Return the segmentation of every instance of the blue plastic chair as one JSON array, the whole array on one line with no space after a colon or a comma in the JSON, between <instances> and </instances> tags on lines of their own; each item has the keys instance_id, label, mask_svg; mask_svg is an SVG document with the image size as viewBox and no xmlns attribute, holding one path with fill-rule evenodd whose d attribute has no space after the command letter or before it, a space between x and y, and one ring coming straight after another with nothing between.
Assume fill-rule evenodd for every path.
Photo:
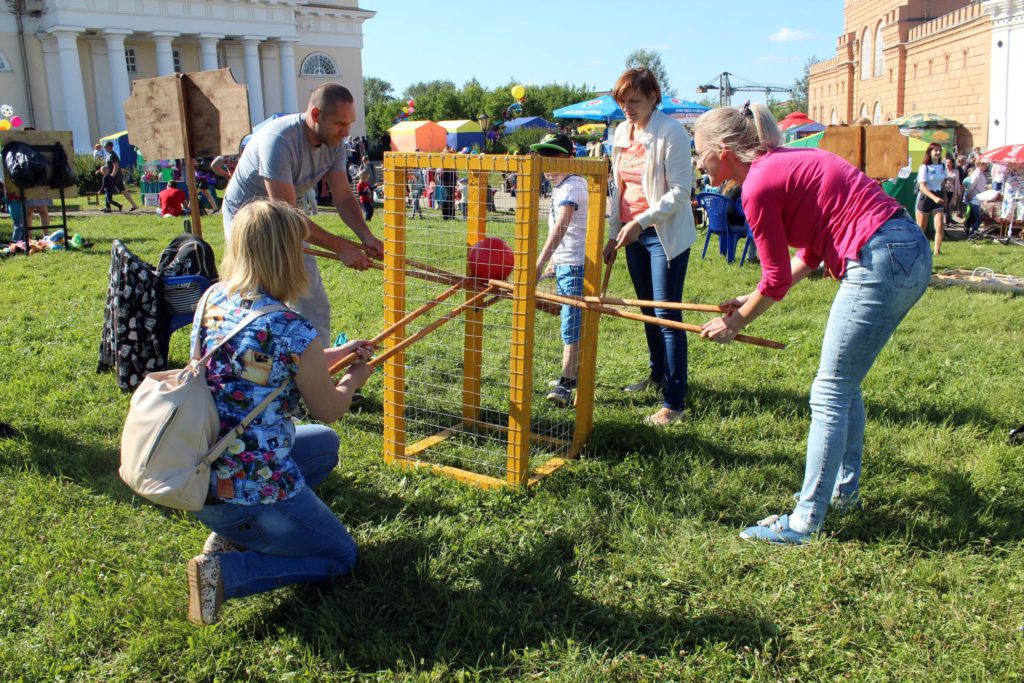
<instances>
[{"instance_id":1,"label":"blue plastic chair","mask_svg":"<svg viewBox=\"0 0 1024 683\"><path fill-rule=\"evenodd\" d=\"M176 330L192 323L197 304L211 284L207 278L199 275L185 275L183 276L169 276L163 277L163 306L168 319L167 334L168 338Z\"/></svg>"},{"instance_id":2,"label":"blue plastic chair","mask_svg":"<svg viewBox=\"0 0 1024 683\"><path fill-rule=\"evenodd\" d=\"M742 216L742 211L738 209L735 203L723 195L716 193L703 192L697 195L696 199L704 210L707 217L707 233L701 259L705 258L712 233L718 235L720 252L727 257L727 262L731 264L735 261L736 248L740 238L745 236L749 239L742 256L741 266L746 257L747 248L750 244L750 233L747 225L739 226L730 225L728 221L728 211L730 207Z\"/></svg>"}]
</instances>

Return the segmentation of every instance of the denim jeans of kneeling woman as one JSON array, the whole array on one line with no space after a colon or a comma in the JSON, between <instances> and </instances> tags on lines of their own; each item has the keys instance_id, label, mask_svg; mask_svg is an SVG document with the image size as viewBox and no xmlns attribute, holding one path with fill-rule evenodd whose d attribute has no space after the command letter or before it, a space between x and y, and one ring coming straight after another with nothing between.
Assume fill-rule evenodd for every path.
<instances>
[{"instance_id":1,"label":"denim jeans of kneeling woman","mask_svg":"<svg viewBox=\"0 0 1024 683\"><path fill-rule=\"evenodd\" d=\"M790 527L799 532L817 531L823 523L830 501L838 496L848 500L858 496L866 416L860 384L898 325L927 289L932 269L932 256L928 242L918 227L904 216L887 221L862 248L856 261L849 261L832 306L825 331L819 368L810 393L811 423L808 437L805 476L797 504L790 518Z\"/></svg>"},{"instance_id":2,"label":"denim jeans of kneeling woman","mask_svg":"<svg viewBox=\"0 0 1024 683\"><path fill-rule=\"evenodd\" d=\"M637 297L646 300L681 302L690 252L688 249L669 261L654 226L642 231L636 241L626 247L627 264ZM684 408L688 388L687 371L688 355L686 333L681 330L645 323L644 328L649 353L650 377L663 386L663 407L678 411ZM657 308L641 308L643 314L677 322L682 320L682 311Z\"/></svg>"},{"instance_id":3,"label":"denim jeans of kneeling woman","mask_svg":"<svg viewBox=\"0 0 1024 683\"><path fill-rule=\"evenodd\" d=\"M286 585L318 582L350 572L356 561L356 544L343 524L312 490L326 479L338 462L339 438L331 428L320 425L297 426L291 456L303 474L306 484L300 492L285 500L273 504L251 505L224 504L207 506L194 514L208 528L234 543L246 547L247 551L219 553L219 557L225 600L268 591Z\"/></svg>"}]
</instances>

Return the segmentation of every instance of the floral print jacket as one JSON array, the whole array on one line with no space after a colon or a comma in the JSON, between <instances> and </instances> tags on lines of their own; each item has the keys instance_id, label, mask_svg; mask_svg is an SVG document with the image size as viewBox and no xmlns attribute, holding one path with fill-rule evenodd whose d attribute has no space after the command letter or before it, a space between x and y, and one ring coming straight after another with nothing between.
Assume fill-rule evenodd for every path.
<instances>
[{"instance_id":1,"label":"floral print jacket","mask_svg":"<svg viewBox=\"0 0 1024 683\"><path fill-rule=\"evenodd\" d=\"M294 379L301 355L317 333L310 323L294 312L277 311L258 318L216 353L207 365L207 379L221 422L221 436L234 428L266 396L283 383L291 384L245 430L241 438L235 440L211 468L210 496L228 503L247 505L275 503L297 494L306 485L301 472L290 456L296 430L291 418L296 412L300 398ZM277 300L261 295L246 299L237 293L229 298L222 289L211 294L204 311L198 311L193 326L193 344L198 333L202 354L207 353L253 309L279 304Z\"/></svg>"}]
</instances>

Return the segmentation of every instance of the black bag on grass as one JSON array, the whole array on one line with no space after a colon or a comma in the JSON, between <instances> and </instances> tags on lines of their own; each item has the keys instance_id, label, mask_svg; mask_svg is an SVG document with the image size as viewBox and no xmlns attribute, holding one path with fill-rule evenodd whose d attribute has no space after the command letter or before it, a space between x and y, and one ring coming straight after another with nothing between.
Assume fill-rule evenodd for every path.
<instances>
[{"instance_id":1,"label":"black bag on grass","mask_svg":"<svg viewBox=\"0 0 1024 683\"><path fill-rule=\"evenodd\" d=\"M216 282L219 278L216 267L216 260L211 246L206 242L192 233L185 232L175 238L162 252L158 263L157 274L162 277L166 276L199 275L204 277L212 283Z\"/></svg>"}]
</instances>

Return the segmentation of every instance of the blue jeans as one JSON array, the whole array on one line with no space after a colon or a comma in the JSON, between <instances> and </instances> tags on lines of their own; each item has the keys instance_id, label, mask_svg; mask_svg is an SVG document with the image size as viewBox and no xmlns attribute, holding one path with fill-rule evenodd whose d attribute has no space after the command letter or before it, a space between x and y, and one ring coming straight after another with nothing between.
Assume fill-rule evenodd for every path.
<instances>
[{"instance_id":1,"label":"blue jeans","mask_svg":"<svg viewBox=\"0 0 1024 683\"><path fill-rule=\"evenodd\" d=\"M583 288L584 265L557 265L555 271L558 294L564 296L582 296ZM579 341L581 326L581 309L575 306L563 304L561 308L561 335L563 343L567 345L575 343Z\"/></svg>"},{"instance_id":2,"label":"blue jeans","mask_svg":"<svg viewBox=\"0 0 1024 683\"><path fill-rule=\"evenodd\" d=\"M297 427L291 455L306 479L306 487L291 498L272 504L247 506L228 503L207 506L194 514L204 525L221 536L249 550L219 554L225 600L268 591L286 585L323 581L330 577L350 573L358 555L355 542L330 508L317 497L313 489L325 480L338 462L339 438L331 428L320 425L302 425Z\"/></svg>"},{"instance_id":3,"label":"blue jeans","mask_svg":"<svg viewBox=\"0 0 1024 683\"><path fill-rule=\"evenodd\" d=\"M811 423L808 437L805 477L791 521L791 527L800 532L820 530L831 499L837 496L850 497L859 493L865 422L865 413L861 384L876 358L906 314L927 289L932 269L932 258L928 242L918 227L906 217L888 220L862 248L856 261L849 261L826 326L819 368L810 393Z\"/></svg>"},{"instance_id":4,"label":"blue jeans","mask_svg":"<svg viewBox=\"0 0 1024 683\"><path fill-rule=\"evenodd\" d=\"M626 247L627 266L638 298L648 300L681 302L690 251L686 251L669 261L654 228L650 227L641 232L637 241ZM663 407L678 411L683 409L688 388L687 377L687 342L685 333L681 330L645 323L644 327L649 354L650 377L663 385ZM641 308L643 314L677 322L682 320L682 311L657 308Z\"/></svg>"}]
</instances>

